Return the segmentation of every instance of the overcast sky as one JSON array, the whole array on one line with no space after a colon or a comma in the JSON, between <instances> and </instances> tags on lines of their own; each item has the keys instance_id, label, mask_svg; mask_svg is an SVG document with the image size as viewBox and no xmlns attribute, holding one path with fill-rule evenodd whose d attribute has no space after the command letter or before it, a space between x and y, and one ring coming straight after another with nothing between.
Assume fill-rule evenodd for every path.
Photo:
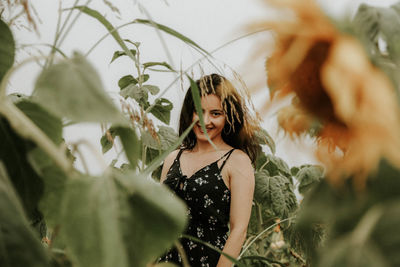
<instances>
[{"instance_id":1,"label":"overcast sky","mask_svg":"<svg viewBox=\"0 0 400 267\"><path fill-rule=\"evenodd\" d=\"M116 27L137 18L148 18L172 28L190 38L208 51L212 51L216 48L244 34L246 25L259 18L266 19L274 14L259 1L253 0L145 0L141 1L127 0L116 0L110 1L118 8L120 13L113 12L104 4L103 0L92 0L88 6L99 11ZM138 25L130 25L119 30L121 37L141 43L142 62L151 61L167 61L177 69L185 69L201 57L199 53L175 38L162 34L167 46L163 46L156 31L146 26ZM268 33L253 35L235 42L214 53L214 64L231 78L233 69L243 76L244 81L251 87L256 81L265 80L264 66L265 54L261 54L249 63L249 59L253 52L256 43L269 37ZM128 59L121 59L109 65L114 50L121 50L112 38L108 37L95 48L88 57L99 73L106 89L114 99L117 99L118 85L119 78L134 71L132 64ZM18 44L46 43L51 44L54 39L59 1L53 0L31 0L32 4L35 8L40 19L39 28L40 35L21 29L13 32ZM285 159L291 166L315 162L312 152L312 141L292 142L277 132L272 110L264 115L264 126L274 137L277 144L277 155ZM86 52L107 32L102 25L86 15L81 15L65 39L61 48L68 56L74 51ZM335 18L353 15L361 1L374 5L387 5L397 1L379 0L371 1L349 0L318 0L326 12ZM33 90L34 82L41 69L36 65L31 64L18 71L13 77L8 92L20 92L28 94ZM65 136L68 142L74 142L80 139L86 139L100 151L99 141L102 133L99 126L84 124L65 128ZM176 129L180 108L183 98L182 87L187 88L187 82L178 82L165 95L175 103L170 125ZM151 78L151 83L159 86L162 90L173 81L175 75L155 73ZM205 73L218 72L208 61L203 61L193 69L194 78L198 78L201 68ZM267 87L252 96L257 109L261 108L268 99ZM93 156L83 147L93 173L99 172L102 168ZM18 62L37 52L28 49L19 53ZM112 150L105 155L105 159L108 164L116 156ZM72 6L75 1L63 0L63 9ZM80 0L81 5L87 0ZM64 19L68 12L63 12Z\"/></svg>"}]
</instances>

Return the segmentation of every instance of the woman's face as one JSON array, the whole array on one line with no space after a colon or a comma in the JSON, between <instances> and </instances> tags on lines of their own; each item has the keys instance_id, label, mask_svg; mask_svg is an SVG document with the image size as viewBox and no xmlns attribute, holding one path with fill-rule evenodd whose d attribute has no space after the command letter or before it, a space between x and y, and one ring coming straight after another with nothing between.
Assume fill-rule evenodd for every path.
<instances>
[{"instance_id":1,"label":"woman's face","mask_svg":"<svg viewBox=\"0 0 400 267\"><path fill-rule=\"evenodd\" d=\"M207 133L211 140L221 138L221 134L223 129L225 125L225 114L223 110L220 98L214 94L210 94L202 97L201 99L201 103L203 114L204 121L206 129L207 129ZM193 128L195 134L198 141L207 141L207 139L201 128L200 122L198 121ZM199 118L195 111L193 114L193 122Z\"/></svg>"}]
</instances>

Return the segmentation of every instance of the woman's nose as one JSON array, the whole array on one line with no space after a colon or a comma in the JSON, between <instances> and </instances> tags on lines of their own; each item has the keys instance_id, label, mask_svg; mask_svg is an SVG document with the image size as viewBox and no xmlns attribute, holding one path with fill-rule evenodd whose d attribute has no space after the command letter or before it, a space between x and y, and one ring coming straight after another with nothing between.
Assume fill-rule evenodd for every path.
<instances>
[{"instance_id":1,"label":"woman's nose","mask_svg":"<svg viewBox=\"0 0 400 267\"><path fill-rule=\"evenodd\" d=\"M204 122L206 125L210 123L211 119L210 121L210 117L209 114L205 113L203 113Z\"/></svg>"}]
</instances>

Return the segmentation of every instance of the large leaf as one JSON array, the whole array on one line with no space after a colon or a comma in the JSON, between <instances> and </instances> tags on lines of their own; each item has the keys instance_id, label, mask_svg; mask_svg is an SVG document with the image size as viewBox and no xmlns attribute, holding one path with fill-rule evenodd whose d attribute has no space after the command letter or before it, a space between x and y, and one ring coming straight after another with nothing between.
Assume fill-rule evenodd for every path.
<instances>
[{"instance_id":1,"label":"large leaf","mask_svg":"<svg viewBox=\"0 0 400 267\"><path fill-rule=\"evenodd\" d=\"M261 129L255 133L256 137L258 143L262 145L267 145L273 154L275 154L276 150L274 141L267 131L265 129Z\"/></svg>"},{"instance_id":2,"label":"large leaf","mask_svg":"<svg viewBox=\"0 0 400 267\"><path fill-rule=\"evenodd\" d=\"M11 32L9 28L5 22L0 19L0 82L1 82L5 74L12 66L14 62L15 52L15 43Z\"/></svg>"},{"instance_id":3,"label":"large leaf","mask_svg":"<svg viewBox=\"0 0 400 267\"><path fill-rule=\"evenodd\" d=\"M329 255L333 252L338 255L337 259L330 258L333 263L353 258L353 251L364 254L363 245L372 246L378 249L389 266L398 266L400 263L400 258L398 255L398 249L400 242L400 236L394 229L399 225L400 215L398 211L400 201L398 193L400 189L400 180L399 178L400 170L390 165L386 162L382 161L378 170L369 177L363 191L356 190L351 183L351 179L347 179L343 184L334 186L330 185L324 178L311 190L306 194L302 204L302 208L298 217L297 229L302 235L302 244L314 244L314 249L309 252L309 255L316 259L320 258L326 267L328 261L330 265ZM366 241L359 244L346 244L353 249L341 250L338 248L347 242L341 243L341 240L349 240L348 235L354 231L364 233L355 229L366 216L374 207L384 207L383 212L378 222L371 225L372 228L366 232L367 235L362 238ZM317 225L324 225L326 236L324 243L323 249L315 250L321 245L316 244L313 229ZM362 266L363 262L363 258L357 258L356 266ZM369 248L365 247L367 253L374 253ZM370 262L375 262L371 258Z\"/></svg>"},{"instance_id":4,"label":"large leaf","mask_svg":"<svg viewBox=\"0 0 400 267\"><path fill-rule=\"evenodd\" d=\"M127 121L114 105L109 97L104 90L99 76L95 70L87 60L79 54L75 53L71 59L65 60L48 68L43 71L37 80L33 94L34 99L44 107L59 117L65 117L77 122L110 122L120 124L127 124Z\"/></svg>"},{"instance_id":5,"label":"large leaf","mask_svg":"<svg viewBox=\"0 0 400 267\"><path fill-rule=\"evenodd\" d=\"M68 178L66 174L48 157L49 156L37 147L28 154L28 159L31 165L36 172L40 177L44 184L44 191L42 196L39 202L39 207L41 212L43 212L47 226L52 229L59 225L61 221L60 214L61 209L60 209L65 190L65 184Z\"/></svg>"},{"instance_id":6,"label":"large leaf","mask_svg":"<svg viewBox=\"0 0 400 267\"><path fill-rule=\"evenodd\" d=\"M104 266L144 266L159 255L173 243L185 226L185 212L184 205L176 199L164 188L150 180L137 178L135 173L127 171L123 173L118 172L100 177L80 177L68 181L66 194L62 209L64 223L61 227L62 235L76 262L85 267L95 266L99 267Z\"/></svg>"},{"instance_id":7,"label":"large leaf","mask_svg":"<svg viewBox=\"0 0 400 267\"><path fill-rule=\"evenodd\" d=\"M293 185L289 182L285 176L279 175L273 176L269 176L268 171L262 170L264 171L256 172L255 175L256 183L254 196L255 200L263 206L271 210L275 216L282 218L287 218L291 212L293 212L297 207L297 200L293 190Z\"/></svg>"},{"instance_id":8,"label":"large leaf","mask_svg":"<svg viewBox=\"0 0 400 267\"><path fill-rule=\"evenodd\" d=\"M35 214L38 204L38 202L43 193L43 182L29 163L27 159L27 153L34 147L33 144L19 137L11 128L7 121L0 117L0 139L2 143L0 151L0 159L4 164L8 174L23 204L25 211L30 219L35 220L31 217Z\"/></svg>"},{"instance_id":9,"label":"large leaf","mask_svg":"<svg viewBox=\"0 0 400 267\"><path fill-rule=\"evenodd\" d=\"M166 249L170 247L184 229L186 221L186 212L183 202L171 195L169 190L149 179L132 178L135 174L132 172L117 176L119 181L129 181L129 189L128 202L130 214L122 218L122 228L124 231L124 240L127 247L131 266L145 266L148 262L152 261L162 254Z\"/></svg>"},{"instance_id":10,"label":"large leaf","mask_svg":"<svg viewBox=\"0 0 400 267\"><path fill-rule=\"evenodd\" d=\"M4 168L0 160L0 266L5 267L23 266L42 267L50 266L48 257L36 234L32 231L28 222L25 217L23 209L18 197L17 196L12 185L7 176Z\"/></svg>"},{"instance_id":11,"label":"large leaf","mask_svg":"<svg viewBox=\"0 0 400 267\"><path fill-rule=\"evenodd\" d=\"M357 34L363 42L367 49L374 63L390 77L399 90L400 82L399 74L400 72L400 2L389 7L375 7L364 4L361 4L354 18L352 26ZM382 45L385 47L382 50Z\"/></svg>"},{"instance_id":12,"label":"large leaf","mask_svg":"<svg viewBox=\"0 0 400 267\"><path fill-rule=\"evenodd\" d=\"M0 150L0 158L2 158L9 173L12 181L24 205L26 211L33 224L41 221L42 215L37 211L39 198L48 198L46 192L48 191L47 184L44 186L43 181L47 181L47 177L42 170L41 166L46 165L51 169L57 169L56 165L49 158L46 153L37 148L30 142L21 138L15 134L13 130L9 128L8 124L3 120L1 123L0 137L4 142L4 150ZM62 141L62 125L61 120L53 116L36 103L31 102L28 98L20 97L15 99L17 107L43 131L55 144L59 145ZM63 176L63 172L59 171L51 177L51 182L56 181ZM33 157L40 161L40 164L36 164L37 162L32 161ZM52 200L48 204L50 205L58 203ZM46 205L46 209L40 210L46 212L48 206ZM39 156L31 157L36 154ZM40 232L44 229L39 228Z\"/></svg>"},{"instance_id":13,"label":"large leaf","mask_svg":"<svg viewBox=\"0 0 400 267\"><path fill-rule=\"evenodd\" d=\"M79 266L92 267L100 267L117 266L124 267L128 266L127 257L123 243L118 219L120 215L120 206L118 202L118 193L116 187L111 177L81 177L68 180L66 187L65 196L61 207L61 219L60 234L68 249L71 253L71 259L76 262Z\"/></svg>"},{"instance_id":14,"label":"large leaf","mask_svg":"<svg viewBox=\"0 0 400 267\"><path fill-rule=\"evenodd\" d=\"M54 116L39 105L33 102L28 99L22 99L16 103L16 106L46 134L55 144L59 145L62 141L62 121L58 118Z\"/></svg>"},{"instance_id":15,"label":"large leaf","mask_svg":"<svg viewBox=\"0 0 400 267\"><path fill-rule=\"evenodd\" d=\"M304 194L317 183L323 178L324 171L322 167L320 166L314 165L310 165L302 168L297 172L295 178L299 181L299 185L298 187L300 194Z\"/></svg>"},{"instance_id":16,"label":"large leaf","mask_svg":"<svg viewBox=\"0 0 400 267\"><path fill-rule=\"evenodd\" d=\"M268 153L265 157L263 156L259 157L257 164L257 166L261 167L266 170L267 170L270 175L272 176L279 175L283 175L287 177L289 181L292 181L291 177L291 173L289 168L286 162L282 159L276 156L269 154Z\"/></svg>"},{"instance_id":17,"label":"large leaf","mask_svg":"<svg viewBox=\"0 0 400 267\"><path fill-rule=\"evenodd\" d=\"M62 186L66 178L64 172L55 165L48 155L38 148L34 148L26 154L28 161L42 181L38 184L44 183L44 190L39 204L40 206L40 211L44 213L47 223L51 225L55 224L53 219L58 217L59 205L62 194ZM16 103L17 107L43 131L56 145L60 145L62 141L62 124L61 120L55 117L42 108L41 106L26 99L22 98ZM36 186L30 184L24 183L23 191L28 192L32 190L35 190Z\"/></svg>"}]
</instances>

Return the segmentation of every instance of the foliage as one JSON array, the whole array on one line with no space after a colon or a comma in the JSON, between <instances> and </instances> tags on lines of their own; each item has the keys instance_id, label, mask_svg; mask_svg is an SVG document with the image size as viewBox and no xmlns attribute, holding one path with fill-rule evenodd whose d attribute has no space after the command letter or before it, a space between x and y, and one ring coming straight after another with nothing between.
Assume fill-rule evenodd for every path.
<instances>
[{"instance_id":1,"label":"foliage","mask_svg":"<svg viewBox=\"0 0 400 267\"><path fill-rule=\"evenodd\" d=\"M13 37L7 25L1 20L1 58L0 135L3 141L0 157L1 168L0 191L1 202L0 239L1 248L0 259L1 266L114 266L143 266L152 261L174 242L185 226L184 205L170 194L167 189L156 184L146 176L135 171L142 152L142 142L134 124L113 103L105 92L95 68L81 55L77 54L53 64L49 61L37 80L33 94L29 96L14 95L5 97L5 90L12 68L15 50ZM66 148L62 136L64 120L73 123L86 121L111 124L112 137L119 137L131 169L122 171L108 167L100 176L94 177L79 171L73 165L74 158ZM170 150L178 142L172 130L165 126L158 129L164 144L159 149ZM172 105L169 101L161 99L153 105L154 113L163 121L169 124L169 117L163 113L170 112ZM149 85L142 85L146 76L138 77L139 89L146 93L158 94L159 88ZM40 233L33 233L32 226L36 226L38 221ZM42 237L47 246L41 244L38 234ZM145 68L158 65L153 62ZM44 228L43 217L49 229ZM149 121L141 122L150 127ZM110 145L103 139L104 145ZM20 250L25 252L21 257Z\"/></svg>"},{"instance_id":2,"label":"foliage","mask_svg":"<svg viewBox=\"0 0 400 267\"><path fill-rule=\"evenodd\" d=\"M19 65L14 65L15 43L7 23L0 19L0 138L2 142L0 155L0 266L7 266L166 266L173 266L167 263L152 264L182 233L186 223L185 206L167 190L153 181L159 179L163 158L178 146L191 129L190 126L181 137L169 126L173 105L153 81L151 71L177 72L166 62L142 62L140 42L122 38L116 28L99 12L86 6L75 6L62 12L80 12L95 19L104 26L121 48L110 55L110 63L116 64L121 57L129 57L135 65L134 73L128 73L118 80L121 108L116 107L105 91L94 66L82 54L76 53L53 64L53 53L60 51L59 32L45 65L38 78L32 96L4 95L11 75ZM400 223L399 170L392 161L381 158L375 172L368 173L364 186L356 180L357 173L344 175L334 186L325 179L330 173L315 165L290 166L276 155L275 143L266 130L257 133L257 138L264 151L257 159L255 165L256 184L253 208L246 241L238 261L240 265L255 266L399 266L400 262L398 251L400 236L396 228ZM363 42L372 63L390 77L397 90L399 87L399 3L387 8L377 8L362 4L353 21L344 28ZM98 177L80 171L74 167L74 155L79 155L79 144L73 144L70 151L63 139L63 126L81 122L102 123L104 130L100 143L103 153L108 153L114 146L118 156ZM189 38L164 25L149 20L137 19L130 24L143 24L176 37L206 55L210 54ZM305 119L298 129L318 128L317 137L326 129L324 120L313 121L305 126ZM197 112L201 116L200 94L194 82L188 75ZM360 150L356 155L363 159L370 155ZM333 27L328 27L336 37L341 36ZM379 151L381 143L370 143ZM371 116L385 122L387 117ZM123 153L125 162L117 166ZM345 170L344 166L336 165L337 170ZM302 11L315 12L312 7ZM312 27L316 25L306 23L304 27ZM316 64L315 58L308 63ZM381 92L378 85L375 93ZM304 101L300 96L296 101Z\"/></svg>"}]
</instances>

